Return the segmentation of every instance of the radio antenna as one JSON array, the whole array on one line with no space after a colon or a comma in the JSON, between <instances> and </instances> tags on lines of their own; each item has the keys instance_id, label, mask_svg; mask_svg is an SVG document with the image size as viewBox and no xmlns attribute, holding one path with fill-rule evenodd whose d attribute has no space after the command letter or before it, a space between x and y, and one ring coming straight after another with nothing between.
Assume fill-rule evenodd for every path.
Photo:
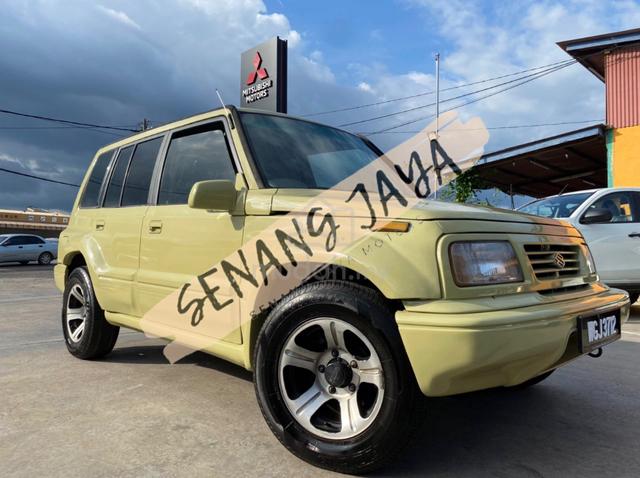
<instances>
[{"instance_id":1,"label":"radio antenna","mask_svg":"<svg viewBox=\"0 0 640 478\"><path fill-rule=\"evenodd\" d=\"M216 89L216 94L224 110L228 112L227 108L217 88Z\"/></svg>"}]
</instances>

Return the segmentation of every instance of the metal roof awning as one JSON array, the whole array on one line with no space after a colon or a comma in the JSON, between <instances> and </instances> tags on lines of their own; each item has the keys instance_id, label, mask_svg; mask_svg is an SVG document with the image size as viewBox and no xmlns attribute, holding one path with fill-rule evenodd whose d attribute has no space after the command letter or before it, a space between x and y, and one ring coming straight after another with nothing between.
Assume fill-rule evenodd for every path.
<instances>
[{"instance_id":1,"label":"metal roof awning","mask_svg":"<svg viewBox=\"0 0 640 478\"><path fill-rule=\"evenodd\" d=\"M508 194L520 194L539 198L566 192L607 186L607 157L604 125L596 125L523 144L484 155L473 169L487 186L497 188Z\"/></svg>"},{"instance_id":2,"label":"metal roof awning","mask_svg":"<svg viewBox=\"0 0 640 478\"><path fill-rule=\"evenodd\" d=\"M624 47L640 44L640 28L618 32L599 35L577 39L558 42L557 45L583 65L604 83L605 71L605 67L604 62L605 52Z\"/></svg>"}]
</instances>

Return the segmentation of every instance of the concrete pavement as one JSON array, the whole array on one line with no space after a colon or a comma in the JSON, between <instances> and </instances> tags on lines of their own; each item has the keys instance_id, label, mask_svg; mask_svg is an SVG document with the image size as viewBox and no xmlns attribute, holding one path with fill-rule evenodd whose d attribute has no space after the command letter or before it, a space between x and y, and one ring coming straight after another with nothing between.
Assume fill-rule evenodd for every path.
<instances>
[{"instance_id":1,"label":"concrete pavement","mask_svg":"<svg viewBox=\"0 0 640 478\"><path fill-rule=\"evenodd\" d=\"M162 354L163 341L146 339L142 334L122 330L115 351L102 361L80 361L67 354L60 331L61 296L52 283L52 267L0 265L0 473L4 476L63 476L67 477L138 476L332 476L293 457L271 435L258 410L249 372L204 354L194 354L174 365L168 364ZM428 399L428 415L415 445L379 476L469 476L528 477L583 476L640 477L640 305L635 305L633 321L627 325L623 340L607 347L602 359L583 358L561 369L540 385L525 391L495 390L442 399Z\"/></svg>"}]
</instances>

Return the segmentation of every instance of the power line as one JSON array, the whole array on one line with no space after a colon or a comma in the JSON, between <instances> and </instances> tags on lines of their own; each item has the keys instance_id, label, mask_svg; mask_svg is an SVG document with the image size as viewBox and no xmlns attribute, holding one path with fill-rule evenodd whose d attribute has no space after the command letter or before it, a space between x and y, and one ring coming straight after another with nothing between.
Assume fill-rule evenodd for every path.
<instances>
[{"instance_id":1,"label":"power line","mask_svg":"<svg viewBox=\"0 0 640 478\"><path fill-rule=\"evenodd\" d=\"M366 108L419 97L431 95L435 93L435 91L427 91L422 93L385 100L343 108L301 115L301 117L310 117L355 110ZM446 88L440 90L441 92L453 90L485 83L529 72L560 65L566 63L571 63L576 60L569 59L533 68L522 70L508 74L454 86Z\"/></svg>"},{"instance_id":2,"label":"power line","mask_svg":"<svg viewBox=\"0 0 640 478\"><path fill-rule=\"evenodd\" d=\"M444 103L470 96L486 91L494 89L505 85L510 84L529 78L536 79L547 74L577 63L576 59L570 61L561 65L549 68L536 73L527 75L511 80L484 88L446 99L441 101L440 103ZM386 118L433 106L437 103L431 103L422 105L398 111L351 122L338 125L338 127L345 127Z\"/></svg>"},{"instance_id":3,"label":"power line","mask_svg":"<svg viewBox=\"0 0 640 478\"><path fill-rule=\"evenodd\" d=\"M0 167L0 171L6 172L8 173L39 180L68 186L79 188L81 185L51 179L38 176L26 173L15 171Z\"/></svg>"},{"instance_id":4,"label":"power line","mask_svg":"<svg viewBox=\"0 0 640 478\"><path fill-rule=\"evenodd\" d=\"M559 66L544 72L540 72L534 75L530 75L527 77L519 78L520 82L491 93L455 106L442 111L440 112L443 113L448 112L468 105L496 95L507 91L540 78L547 75L571 65L576 62ZM432 115L425 116L376 131L370 134L377 134L388 131L434 117L433 113ZM476 92L463 96L469 96L478 92ZM504 84L511 83L513 82L511 81Z\"/></svg>"},{"instance_id":5,"label":"power line","mask_svg":"<svg viewBox=\"0 0 640 478\"><path fill-rule=\"evenodd\" d=\"M127 136L121 133L117 133L110 131L103 131L103 130L91 127L77 126L51 126L35 127L13 126L0 126L0 130L64 130L83 129L94 132L118 137L122 137Z\"/></svg>"},{"instance_id":6,"label":"power line","mask_svg":"<svg viewBox=\"0 0 640 478\"><path fill-rule=\"evenodd\" d=\"M590 123L600 123L604 121L604 119L594 119L590 120L570 121L551 123L520 125L513 125L478 128L469 128L459 129L462 131L483 130L481 129L491 130L514 129L553 126ZM377 133L373 132L367 133L360 133L366 136L377 134L416 134L422 132L419 130L415 130L413 131L382 131Z\"/></svg>"},{"instance_id":7,"label":"power line","mask_svg":"<svg viewBox=\"0 0 640 478\"><path fill-rule=\"evenodd\" d=\"M89 123L85 123L49 117L44 116L25 113L2 109L0 109L0 113L41 120L73 125L93 128L97 128L121 131L134 132L138 132L138 130L134 129L120 127L116 126L102 125Z\"/></svg>"}]
</instances>

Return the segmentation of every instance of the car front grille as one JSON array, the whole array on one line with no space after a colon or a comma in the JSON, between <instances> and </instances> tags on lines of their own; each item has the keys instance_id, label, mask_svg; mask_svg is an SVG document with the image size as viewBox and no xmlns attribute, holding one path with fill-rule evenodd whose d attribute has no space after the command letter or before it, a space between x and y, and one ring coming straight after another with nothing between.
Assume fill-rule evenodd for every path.
<instances>
[{"instance_id":1,"label":"car front grille","mask_svg":"<svg viewBox=\"0 0 640 478\"><path fill-rule=\"evenodd\" d=\"M561 278L580 276L580 247L576 245L558 244L527 244L524 247L535 276L539 280L549 280Z\"/></svg>"}]
</instances>

